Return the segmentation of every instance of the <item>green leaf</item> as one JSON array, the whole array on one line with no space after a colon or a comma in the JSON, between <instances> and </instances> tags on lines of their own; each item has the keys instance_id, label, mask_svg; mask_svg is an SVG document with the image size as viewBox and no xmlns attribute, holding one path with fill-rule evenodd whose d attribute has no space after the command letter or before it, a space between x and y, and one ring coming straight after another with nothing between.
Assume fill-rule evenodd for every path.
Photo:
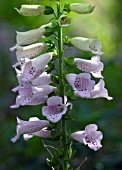
<instances>
[{"instance_id":1,"label":"green leaf","mask_svg":"<svg viewBox=\"0 0 122 170\"><path fill-rule=\"evenodd\" d=\"M65 64L67 66L70 68L77 68L76 65L75 63L74 65L74 56L72 56L68 58L64 58Z\"/></svg>"},{"instance_id":2,"label":"green leaf","mask_svg":"<svg viewBox=\"0 0 122 170\"><path fill-rule=\"evenodd\" d=\"M45 27L45 31L44 36L48 37L52 35L53 35L54 31L51 27Z\"/></svg>"},{"instance_id":3,"label":"green leaf","mask_svg":"<svg viewBox=\"0 0 122 170\"><path fill-rule=\"evenodd\" d=\"M51 75L51 81L56 84L59 84L59 80L57 76L53 75Z\"/></svg>"},{"instance_id":4,"label":"green leaf","mask_svg":"<svg viewBox=\"0 0 122 170\"><path fill-rule=\"evenodd\" d=\"M49 6L45 6L45 9L44 14L47 15L53 14L54 12L53 8Z\"/></svg>"}]
</instances>

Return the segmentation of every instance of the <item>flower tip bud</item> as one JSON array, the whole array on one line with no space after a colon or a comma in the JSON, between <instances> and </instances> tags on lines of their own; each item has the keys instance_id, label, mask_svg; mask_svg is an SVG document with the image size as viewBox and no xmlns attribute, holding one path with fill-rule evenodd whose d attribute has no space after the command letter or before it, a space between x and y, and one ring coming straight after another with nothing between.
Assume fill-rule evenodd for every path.
<instances>
[{"instance_id":1,"label":"flower tip bud","mask_svg":"<svg viewBox=\"0 0 122 170\"><path fill-rule=\"evenodd\" d=\"M70 11L75 12L79 14L88 14L92 12L94 10L95 6L94 4L90 4L80 3L74 3L70 5Z\"/></svg>"}]
</instances>

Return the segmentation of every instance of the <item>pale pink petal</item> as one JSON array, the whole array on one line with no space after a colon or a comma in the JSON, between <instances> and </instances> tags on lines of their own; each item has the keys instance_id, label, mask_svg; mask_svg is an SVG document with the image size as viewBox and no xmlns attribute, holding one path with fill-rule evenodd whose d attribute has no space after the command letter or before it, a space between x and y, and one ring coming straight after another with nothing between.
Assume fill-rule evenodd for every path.
<instances>
[{"instance_id":1,"label":"pale pink petal","mask_svg":"<svg viewBox=\"0 0 122 170\"><path fill-rule=\"evenodd\" d=\"M24 122L21 120L17 120L18 124L19 123L16 128L17 135L13 138L10 140L13 142L15 142L19 139L20 135L25 134L30 134L38 131L44 128L45 126L46 128L49 124L49 122L45 120L31 121L25 122L24 120Z\"/></svg>"},{"instance_id":2,"label":"pale pink petal","mask_svg":"<svg viewBox=\"0 0 122 170\"><path fill-rule=\"evenodd\" d=\"M43 85L49 85L51 83L50 74L48 74L45 72L43 72L40 76L30 82L32 82L32 85L36 86Z\"/></svg>"},{"instance_id":3,"label":"pale pink petal","mask_svg":"<svg viewBox=\"0 0 122 170\"><path fill-rule=\"evenodd\" d=\"M58 122L62 117L62 115L66 113L67 109L68 108L64 105L52 105L48 106L43 106L42 111L42 115L46 116L48 120L54 123Z\"/></svg>"},{"instance_id":4,"label":"pale pink petal","mask_svg":"<svg viewBox=\"0 0 122 170\"><path fill-rule=\"evenodd\" d=\"M67 74L66 77L67 80L69 84L73 87L74 87L74 83L76 79L77 75L72 73L71 74Z\"/></svg>"},{"instance_id":5,"label":"pale pink petal","mask_svg":"<svg viewBox=\"0 0 122 170\"><path fill-rule=\"evenodd\" d=\"M88 132L92 132L97 130L98 128L99 127L95 124L89 124L91 125L87 125L85 128L85 131Z\"/></svg>"},{"instance_id":6,"label":"pale pink petal","mask_svg":"<svg viewBox=\"0 0 122 170\"><path fill-rule=\"evenodd\" d=\"M47 105L62 105L62 98L58 96L54 96L50 97L47 101Z\"/></svg>"},{"instance_id":7,"label":"pale pink petal","mask_svg":"<svg viewBox=\"0 0 122 170\"><path fill-rule=\"evenodd\" d=\"M30 135L31 134L24 134L23 136L24 140L27 140L33 137L33 136L37 136L43 138L50 138L51 136L51 131L49 131L44 128L39 131L35 132Z\"/></svg>"},{"instance_id":8,"label":"pale pink petal","mask_svg":"<svg viewBox=\"0 0 122 170\"><path fill-rule=\"evenodd\" d=\"M20 96L17 96L16 99L16 103L15 104L10 106L10 108L14 108L12 109L20 107L21 103L21 99Z\"/></svg>"},{"instance_id":9,"label":"pale pink petal","mask_svg":"<svg viewBox=\"0 0 122 170\"><path fill-rule=\"evenodd\" d=\"M40 96L37 94L33 96L30 100L26 100L21 103L22 107L24 105L36 105L41 104L46 102L48 98L48 96Z\"/></svg>"},{"instance_id":10,"label":"pale pink petal","mask_svg":"<svg viewBox=\"0 0 122 170\"><path fill-rule=\"evenodd\" d=\"M109 100L112 100L113 98L109 96L108 97L108 92L106 88L104 88L105 84L103 80L101 79L98 84L97 83L94 87L94 89L93 89L91 94L93 98L103 98L101 97L106 98Z\"/></svg>"},{"instance_id":11,"label":"pale pink petal","mask_svg":"<svg viewBox=\"0 0 122 170\"><path fill-rule=\"evenodd\" d=\"M72 134L71 133L71 137L77 141L82 142L80 143L84 143L84 139L83 141L85 133L84 132L86 131L78 131L76 132Z\"/></svg>"}]
</instances>

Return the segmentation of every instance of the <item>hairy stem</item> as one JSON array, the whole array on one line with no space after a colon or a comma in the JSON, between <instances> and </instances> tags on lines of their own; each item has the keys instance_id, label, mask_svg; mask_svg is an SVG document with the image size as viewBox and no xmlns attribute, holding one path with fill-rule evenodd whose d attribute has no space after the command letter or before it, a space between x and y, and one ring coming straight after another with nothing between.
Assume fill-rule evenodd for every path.
<instances>
[{"instance_id":1,"label":"hairy stem","mask_svg":"<svg viewBox=\"0 0 122 170\"><path fill-rule=\"evenodd\" d=\"M59 58L59 81L60 95L62 98L64 102L64 92L63 77L63 42L62 37L63 39L62 34L62 27L59 26L58 31L58 42ZM62 126L62 145L65 152L67 150L66 143L66 126L65 115L64 117L63 115L61 124ZM60 0L59 1L58 3L57 1L57 16L59 19L60 15ZM67 170L67 163L63 158L62 160L63 170Z\"/></svg>"}]
</instances>

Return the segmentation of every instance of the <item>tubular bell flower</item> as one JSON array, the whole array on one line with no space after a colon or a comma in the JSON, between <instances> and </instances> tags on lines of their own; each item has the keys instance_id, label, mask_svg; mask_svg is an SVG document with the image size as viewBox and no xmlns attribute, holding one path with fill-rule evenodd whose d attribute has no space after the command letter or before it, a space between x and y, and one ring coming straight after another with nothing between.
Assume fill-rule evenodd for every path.
<instances>
[{"instance_id":1,"label":"tubular bell flower","mask_svg":"<svg viewBox=\"0 0 122 170\"><path fill-rule=\"evenodd\" d=\"M70 73L72 74L67 74L66 77L67 80L72 87L75 91L77 97L78 96L88 98L91 96L91 90L93 90L95 83L95 81L91 80L91 75L88 73L81 73L77 75L77 74Z\"/></svg>"},{"instance_id":2,"label":"tubular bell flower","mask_svg":"<svg viewBox=\"0 0 122 170\"><path fill-rule=\"evenodd\" d=\"M49 125L49 121L43 120L39 120L38 118L32 117L34 118L30 118L29 121L24 121L18 118L17 117L17 121L16 134L17 132L16 136L11 139L11 140L13 143L17 141L19 139L20 135L26 134L34 136L38 136L43 137L43 133L42 132L43 128L47 127Z\"/></svg>"},{"instance_id":3,"label":"tubular bell flower","mask_svg":"<svg viewBox=\"0 0 122 170\"><path fill-rule=\"evenodd\" d=\"M42 109L42 115L47 117L48 120L54 123L57 123L62 117L62 115L66 114L67 109L66 105L62 103L62 98L57 96L53 96L49 98L48 97L47 104L49 106L43 106Z\"/></svg>"},{"instance_id":4,"label":"tubular bell flower","mask_svg":"<svg viewBox=\"0 0 122 170\"><path fill-rule=\"evenodd\" d=\"M75 58L74 61L74 62L80 70L84 71L88 73L91 73L94 77L99 78L103 78L102 74L101 76L101 71L103 71L103 67L104 67L102 62L100 62L100 56L94 56L90 59L92 60L87 60L79 58Z\"/></svg>"},{"instance_id":5,"label":"tubular bell flower","mask_svg":"<svg viewBox=\"0 0 122 170\"><path fill-rule=\"evenodd\" d=\"M16 31L17 35L16 40L17 40L17 44L20 45L28 45L38 41L44 34L46 31L46 27L50 27L51 25L51 23L44 25L37 29L32 30L24 32L20 32Z\"/></svg>"},{"instance_id":6,"label":"tubular bell flower","mask_svg":"<svg viewBox=\"0 0 122 170\"><path fill-rule=\"evenodd\" d=\"M75 12L79 14L88 14L92 12L94 10L95 6L96 5L90 4L78 3L74 3L69 5L69 9L71 12Z\"/></svg>"},{"instance_id":7,"label":"tubular bell flower","mask_svg":"<svg viewBox=\"0 0 122 170\"><path fill-rule=\"evenodd\" d=\"M105 84L103 80L101 79L98 84L95 85L94 88L91 93L92 98L107 98L108 100L112 100L113 98L109 96L108 97L108 92L106 88L104 88Z\"/></svg>"},{"instance_id":8,"label":"tubular bell flower","mask_svg":"<svg viewBox=\"0 0 122 170\"><path fill-rule=\"evenodd\" d=\"M37 105L43 103L45 103L46 102L48 97L47 95L53 92L54 88L53 86L46 85L36 86L38 87L32 86L31 85L31 84L27 82L24 82L23 85L18 86L13 89L12 91L14 92L18 91L19 94L16 99L16 104L11 106L11 108L18 108L21 104L22 106L25 105Z\"/></svg>"},{"instance_id":9,"label":"tubular bell flower","mask_svg":"<svg viewBox=\"0 0 122 170\"><path fill-rule=\"evenodd\" d=\"M46 53L41 55L36 58L30 60L26 62L22 65L21 70L17 70L16 68L17 74L17 76L19 80L28 82L34 79L35 79L41 74L45 71L45 66L49 63L52 58L53 53L51 51L50 53Z\"/></svg>"},{"instance_id":10,"label":"tubular bell flower","mask_svg":"<svg viewBox=\"0 0 122 170\"><path fill-rule=\"evenodd\" d=\"M26 61L23 59L28 58L30 59L33 58L41 53L45 47L45 43L34 43L36 44L32 44L27 46L21 47L23 46L16 45L13 47L9 49L12 51L17 50L16 53L16 55L18 63L15 65L18 65L24 61Z\"/></svg>"},{"instance_id":11,"label":"tubular bell flower","mask_svg":"<svg viewBox=\"0 0 122 170\"><path fill-rule=\"evenodd\" d=\"M26 16L36 16L42 14L49 15L53 13L54 12L52 8L49 6L35 5L21 5L21 7L19 11L17 8L15 8L19 14Z\"/></svg>"},{"instance_id":12,"label":"tubular bell flower","mask_svg":"<svg viewBox=\"0 0 122 170\"><path fill-rule=\"evenodd\" d=\"M70 42L72 42L70 43L79 49L86 51L89 51L93 53L94 54L101 55L104 53L102 52L101 51L102 46L101 43L97 38L97 37L90 38L78 37L73 37L75 38L71 38Z\"/></svg>"},{"instance_id":13,"label":"tubular bell flower","mask_svg":"<svg viewBox=\"0 0 122 170\"><path fill-rule=\"evenodd\" d=\"M94 150L95 151L96 151L102 147L101 142L101 141L103 137L103 135L101 131L97 131L98 128L97 125L93 124L88 125L86 126L84 131L78 131L72 134L71 133L71 137L77 141L78 141L86 145L88 145L88 147Z\"/></svg>"}]
</instances>

